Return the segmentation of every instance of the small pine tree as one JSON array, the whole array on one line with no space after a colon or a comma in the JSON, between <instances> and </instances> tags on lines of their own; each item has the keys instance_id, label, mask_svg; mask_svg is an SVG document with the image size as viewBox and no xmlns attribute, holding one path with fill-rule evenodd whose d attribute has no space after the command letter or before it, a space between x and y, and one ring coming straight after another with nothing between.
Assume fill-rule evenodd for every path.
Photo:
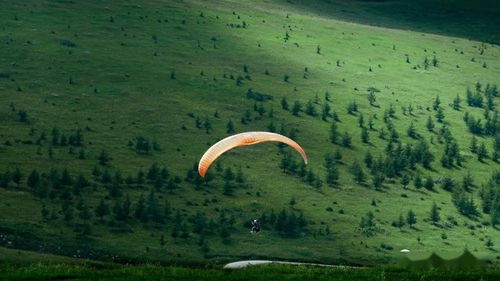
<instances>
[{"instance_id":1,"label":"small pine tree","mask_svg":"<svg viewBox=\"0 0 500 281\"><path fill-rule=\"evenodd\" d=\"M401 180L401 183L405 189L406 189L408 185L410 182L410 178L408 174L404 174Z\"/></svg>"},{"instance_id":2,"label":"small pine tree","mask_svg":"<svg viewBox=\"0 0 500 281\"><path fill-rule=\"evenodd\" d=\"M477 153L478 151L478 145L477 138L474 136L473 135L471 142L470 149L472 153Z\"/></svg>"},{"instance_id":3,"label":"small pine tree","mask_svg":"<svg viewBox=\"0 0 500 281\"><path fill-rule=\"evenodd\" d=\"M425 183L424 182L424 187L428 190L433 190L434 186L434 179L433 181L432 177L427 177Z\"/></svg>"},{"instance_id":4,"label":"small pine tree","mask_svg":"<svg viewBox=\"0 0 500 281\"><path fill-rule=\"evenodd\" d=\"M480 162L483 162L485 158L486 158L488 157L488 153L485 145L483 141L479 147L477 151L477 157Z\"/></svg>"},{"instance_id":5,"label":"small pine tree","mask_svg":"<svg viewBox=\"0 0 500 281\"><path fill-rule=\"evenodd\" d=\"M337 129L337 126L335 122L333 122L330 128L330 133L329 137L331 142L333 143L337 143L339 137L339 133Z\"/></svg>"},{"instance_id":6,"label":"small pine tree","mask_svg":"<svg viewBox=\"0 0 500 281\"><path fill-rule=\"evenodd\" d=\"M361 136L362 142L368 144L369 142L369 136L368 129L364 127L361 130Z\"/></svg>"},{"instance_id":7,"label":"small pine tree","mask_svg":"<svg viewBox=\"0 0 500 281\"><path fill-rule=\"evenodd\" d=\"M229 134L234 133L235 131L234 125L232 121L230 119L226 126L227 130L225 131Z\"/></svg>"},{"instance_id":8,"label":"small pine tree","mask_svg":"<svg viewBox=\"0 0 500 281\"><path fill-rule=\"evenodd\" d=\"M109 162L110 160L111 162L111 158L108 153L104 150L102 150L98 158L99 164L102 166L107 166Z\"/></svg>"},{"instance_id":9,"label":"small pine tree","mask_svg":"<svg viewBox=\"0 0 500 281\"><path fill-rule=\"evenodd\" d=\"M35 170L33 170L29 176L27 180L27 185L32 188L33 188L38 184L40 180L40 176L38 172Z\"/></svg>"},{"instance_id":10,"label":"small pine tree","mask_svg":"<svg viewBox=\"0 0 500 281\"><path fill-rule=\"evenodd\" d=\"M426 126L428 130L428 131L432 132L433 131L435 126L433 120L431 116L429 116L427 120Z\"/></svg>"},{"instance_id":11,"label":"small pine tree","mask_svg":"<svg viewBox=\"0 0 500 281\"><path fill-rule=\"evenodd\" d=\"M11 175L11 179L19 188L20 183L22 179L22 173L21 173L19 168L16 167L16 168L12 174Z\"/></svg>"},{"instance_id":12,"label":"small pine tree","mask_svg":"<svg viewBox=\"0 0 500 281\"><path fill-rule=\"evenodd\" d=\"M352 143L352 138L347 131L342 135L342 146L347 147L351 147Z\"/></svg>"},{"instance_id":13,"label":"small pine tree","mask_svg":"<svg viewBox=\"0 0 500 281\"><path fill-rule=\"evenodd\" d=\"M359 184L363 183L365 180L365 174L360 164L356 162L351 166L351 172L354 176L356 182Z\"/></svg>"},{"instance_id":14,"label":"small pine tree","mask_svg":"<svg viewBox=\"0 0 500 281\"><path fill-rule=\"evenodd\" d=\"M396 225L401 231L401 229L405 224L405 220L402 214L400 214L397 223L396 221Z\"/></svg>"},{"instance_id":15,"label":"small pine tree","mask_svg":"<svg viewBox=\"0 0 500 281\"><path fill-rule=\"evenodd\" d=\"M440 215L438 207L436 203L433 203L433 205L430 212L429 217L429 218L433 224L434 224L440 221Z\"/></svg>"},{"instance_id":16,"label":"small pine tree","mask_svg":"<svg viewBox=\"0 0 500 281\"><path fill-rule=\"evenodd\" d=\"M109 209L109 205L105 203L105 201L101 199L101 200L98 206L96 207L95 212L96 217L99 217L101 221L102 221L105 216L109 215L110 211Z\"/></svg>"},{"instance_id":17,"label":"small pine tree","mask_svg":"<svg viewBox=\"0 0 500 281\"><path fill-rule=\"evenodd\" d=\"M415 213L411 210L409 210L406 217L406 221L407 223L410 227L411 228L417 223L417 219Z\"/></svg>"},{"instance_id":18,"label":"small pine tree","mask_svg":"<svg viewBox=\"0 0 500 281\"><path fill-rule=\"evenodd\" d=\"M299 116L300 111L301 113L302 107L302 106L300 102L299 101L295 101L292 109L292 114L296 116Z\"/></svg>"},{"instance_id":19,"label":"small pine tree","mask_svg":"<svg viewBox=\"0 0 500 281\"><path fill-rule=\"evenodd\" d=\"M281 101L281 105L282 109L287 110L289 110L289 105L287 100L284 96Z\"/></svg>"},{"instance_id":20,"label":"small pine tree","mask_svg":"<svg viewBox=\"0 0 500 281\"><path fill-rule=\"evenodd\" d=\"M417 174L415 177L414 181L414 185L416 189L419 189L423 187L423 181L421 176L419 175L421 174Z\"/></svg>"},{"instance_id":21,"label":"small pine tree","mask_svg":"<svg viewBox=\"0 0 500 281\"><path fill-rule=\"evenodd\" d=\"M437 110L437 112L435 116L438 122L443 123L444 119L445 118L443 109L440 106Z\"/></svg>"},{"instance_id":22,"label":"small pine tree","mask_svg":"<svg viewBox=\"0 0 500 281\"><path fill-rule=\"evenodd\" d=\"M454 100L453 101L453 106L452 104L453 109L459 111L461 108L461 99L459 95L457 94Z\"/></svg>"},{"instance_id":23,"label":"small pine tree","mask_svg":"<svg viewBox=\"0 0 500 281\"><path fill-rule=\"evenodd\" d=\"M437 95L433 103L433 108L436 112L438 109L439 107L440 109L441 100L440 102L440 97L438 96Z\"/></svg>"}]
</instances>

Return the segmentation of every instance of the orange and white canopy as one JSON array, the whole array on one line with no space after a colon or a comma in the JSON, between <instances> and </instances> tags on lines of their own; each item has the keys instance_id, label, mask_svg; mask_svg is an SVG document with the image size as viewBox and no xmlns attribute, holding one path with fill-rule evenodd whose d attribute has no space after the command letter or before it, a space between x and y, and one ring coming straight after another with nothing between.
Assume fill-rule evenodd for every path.
<instances>
[{"instance_id":1,"label":"orange and white canopy","mask_svg":"<svg viewBox=\"0 0 500 281\"><path fill-rule=\"evenodd\" d=\"M292 147L299 152L306 164L307 164L307 157L304 150L296 142L289 138L276 133L255 131L257 132L247 132L234 135L224 138L209 148L202 157L199 162L198 171L200 176L204 177L208 169L218 157L227 151L240 146L245 146L252 145L263 142L282 142Z\"/></svg>"}]
</instances>

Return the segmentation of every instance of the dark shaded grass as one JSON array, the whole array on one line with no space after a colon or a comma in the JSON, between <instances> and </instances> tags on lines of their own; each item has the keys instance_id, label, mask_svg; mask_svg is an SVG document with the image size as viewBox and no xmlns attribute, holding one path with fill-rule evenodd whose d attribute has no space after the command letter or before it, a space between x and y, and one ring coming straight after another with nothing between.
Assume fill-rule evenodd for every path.
<instances>
[{"instance_id":1,"label":"dark shaded grass","mask_svg":"<svg viewBox=\"0 0 500 281\"><path fill-rule=\"evenodd\" d=\"M498 1L492 0L480 0L474 1L456 0L332 0L300 0L291 2L303 9L329 17L364 24L399 29L406 29L414 31L466 38L496 44L500 44L500 21L496 20L500 17L500 5Z\"/></svg>"}]
</instances>

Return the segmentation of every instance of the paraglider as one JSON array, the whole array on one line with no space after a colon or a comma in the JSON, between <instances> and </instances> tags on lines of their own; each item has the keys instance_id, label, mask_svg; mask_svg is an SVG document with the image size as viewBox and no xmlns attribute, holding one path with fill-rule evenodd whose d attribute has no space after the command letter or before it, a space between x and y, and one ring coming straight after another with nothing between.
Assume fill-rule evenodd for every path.
<instances>
[{"instance_id":1,"label":"paraglider","mask_svg":"<svg viewBox=\"0 0 500 281\"><path fill-rule=\"evenodd\" d=\"M244 133L236 134L223 139L212 146L205 152L199 162L198 171L200 176L204 177L208 169L218 157L227 151L240 146L246 146L264 142L282 142L292 147L299 152L306 164L307 164L307 157L303 149L293 140L280 134L268 132L246 132Z\"/></svg>"}]
</instances>

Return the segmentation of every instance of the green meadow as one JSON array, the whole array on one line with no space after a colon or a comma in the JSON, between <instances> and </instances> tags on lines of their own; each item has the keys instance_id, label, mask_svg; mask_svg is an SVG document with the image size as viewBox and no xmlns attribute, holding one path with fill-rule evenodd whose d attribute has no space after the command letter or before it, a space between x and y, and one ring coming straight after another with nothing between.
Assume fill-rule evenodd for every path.
<instances>
[{"instance_id":1,"label":"green meadow","mask_svg":"<svg viewBox=\"0 0 500 281\"><path fill-rule=\"evenodd\" d=\"M103 262L172 264L176 266L197 266L193 270L177 267L146 266L93 270L94 264L63 265L11 266L0 272L14 280L37 280L58 275L76 276L82 280L131 280L148 276L150 280L250 280L367 280L417 280L417 275L392 269L323 269L276 267L254 268L231 272L218 269L203 270L200 266L218 267L224 263L244 259L271 259L360 266L389 265L405 255L400 250L409 248L408 258L422 259L434 252L448 259L459 255L466 249L495 266L500 259L500 164L500 120L498 116L500 64L498 4L493 1L252 1L158 1L10 1L0 2L0 246L5 247L3 261L30 260L24 250ZM268 142L224 153L203 180L193 168L209 146L231 134L249 131L273 131L294 138L310 157L308 166L301 165L299 155L290 148ZM419 280L459 280L451 275L433 271ZM249 221L261 218L263 230L259 235L250 235ZM467 273L463 280L482 278L480 273ZM494 280L494 273L484 275L483 280Z\"/></svg>"},{"instance_id":2,"label":"green meadow","mask_svg":"<svg viewBox=\"0 0 500 281\"><path fill-rule=\"evenodd\" d=\"M145 280L200 280L326 280L340 280L344 281L359 280L498 280L498 274L491 272L450 272L431 271L423 274L415 272L403 272L396 269L373 268L367 269L346 269L342 268L334 269L310 268L283 266L266 266L262 268L252 268L234 271L218 269L197 269L178 267L162 267L154 266L124 267L117 269L99 269L77 266L53 266L33 265L28 267L9 268L4 276L10 280L56 280L60 279L71 280Z\"/></svg>"}]
</instances>

